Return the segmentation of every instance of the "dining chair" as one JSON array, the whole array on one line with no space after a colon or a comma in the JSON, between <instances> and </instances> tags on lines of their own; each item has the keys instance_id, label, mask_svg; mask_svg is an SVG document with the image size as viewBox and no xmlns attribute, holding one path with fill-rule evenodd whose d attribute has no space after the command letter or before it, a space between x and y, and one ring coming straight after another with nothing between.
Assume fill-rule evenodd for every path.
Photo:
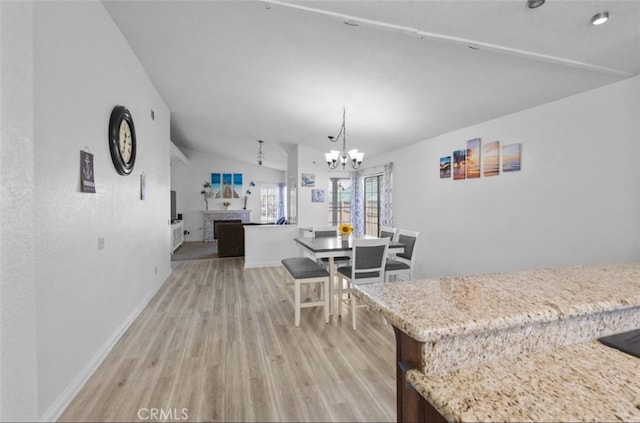
<instances>
[{"instance_id":1,"label":"dining chair","mask_svg":"<svg viewBox=\"0 0 640 423\"><path fill-rule=\"evenodd\" d=\"M405 245L404 251L396 254L394 258L387 259L385 267L385 275L386 281L396 281L398 275L407 276L409 280L413 279L413 274L415 266L416 250L416 244L419 232L400 229L397 232L397 239L395 241Z\"/></svg>"},{"instance_id":2,"label":"dining chair","mask_svg":"<svg viewBox=\"0 0 640 423\"><path fill-rule=\"evenodd\" d=\"M355 285L385 282L385 262L387 255L390 238L375 238L373 239L354 239L352 249L352 264L338 268L338 274L340 281L338 288L338 306L340 311L345 300L344 297L345 292L348 295L346 301L351 308L352 326L356 331L356 310L357 306L356 299L353 293ZM347 288L343 291L343 286L346 281Z\"/></svg>"},{"instance_id":3,"label":"dining chair","mask_svg":"<svg viewBox=\"0 0 640 423\"><path fill-rule=\"evenodd\" d=\"M328 227L326 228L314 229L314 236L318 238L323 237L338 237L338 231L337 227ZM352 257L346 256L339 256L334 258L334 266L345 265L349 263ZM328 269L329 258L322 258L318 262Z\"/></svg>"},{"instance_id":4,"label":"dining chair","mask_svg":"<svg viewBox=\"0 0 640 423\"><path fill-rule=\"evenodd\" d=\"M338 235L338 231L337 227L324 227L322 228L314 228L313 230L315 238L316 237L337 237Z\"/></svg>"},{"instance_id":5,"label":"dining chair","mask_svg":"<svg viewBox=\"0 0 640 423\"><path fill-rule=\"evenodd\" d=\"M393 241L395 241L395 237L397 230L397 228L381 226L380 228L379 235L380 238L389 238Z\"/></svg>"}]
</instances>

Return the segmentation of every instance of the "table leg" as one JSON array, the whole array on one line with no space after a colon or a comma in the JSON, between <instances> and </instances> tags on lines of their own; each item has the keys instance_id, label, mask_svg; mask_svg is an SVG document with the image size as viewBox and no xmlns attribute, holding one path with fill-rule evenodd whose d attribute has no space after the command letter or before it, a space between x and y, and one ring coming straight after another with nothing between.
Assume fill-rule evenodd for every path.
<instances>
[{"instance_id":1,"label":"table leg","mask_svg":"<svg viewBox=\"0 0 640 423\"><path fill-rule=\"evenodd\" d=\"M329 295L331 303L330 305L331 313L334 322L338 322L338 317L340 313L340 301L336 302L336 296L339 292L336 292L337 284L336 286L337 275L335 263L333 257L329 257Z\"/></svg>"}]
</instances>

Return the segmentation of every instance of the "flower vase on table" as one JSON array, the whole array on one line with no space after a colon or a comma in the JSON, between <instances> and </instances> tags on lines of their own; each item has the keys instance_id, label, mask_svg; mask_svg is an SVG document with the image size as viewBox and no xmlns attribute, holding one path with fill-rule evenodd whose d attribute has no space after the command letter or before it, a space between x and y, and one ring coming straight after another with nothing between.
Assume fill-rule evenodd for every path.
<instances>
[{"instance_id":1,"label":"flower vase on table","mask_svg":"<svg viewBox=\"0 0 640 423\"><path fill-rule=\"evenodd\" d=\"M350 237L353 231L353 227L349 224L344 223L346 224L341 224L339 227L339 233L341 237L343 245L346 244L348 245Z\"/></svg>"}]
</instances>

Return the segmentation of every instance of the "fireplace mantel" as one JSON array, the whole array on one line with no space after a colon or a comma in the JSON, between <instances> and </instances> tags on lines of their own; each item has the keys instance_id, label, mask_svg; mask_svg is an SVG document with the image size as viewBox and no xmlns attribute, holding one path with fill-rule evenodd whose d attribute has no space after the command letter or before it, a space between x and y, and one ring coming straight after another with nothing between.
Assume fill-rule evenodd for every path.
<instances>
[{"instance_id":1,"label":"fireplace mantel","mask_svg":"<svg viewBox=\"0 0 640 423\"><path fill-rule=\"evenodd\" d=\"M239 209L241 210L223 210L209 210L203 211L204 225L204 242L214 242L214 226L213 224L214 220L239 220L243 223L250 223L250 214L251 210Z\"/></svg>"}]
</instances>

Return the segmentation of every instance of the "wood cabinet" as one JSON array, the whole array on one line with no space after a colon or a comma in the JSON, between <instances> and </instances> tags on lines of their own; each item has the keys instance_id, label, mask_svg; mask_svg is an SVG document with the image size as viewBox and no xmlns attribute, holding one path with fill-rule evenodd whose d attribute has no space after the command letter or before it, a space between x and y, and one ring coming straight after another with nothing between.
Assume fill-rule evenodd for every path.
<instances>
[{"instance_id":1,"label":"wood cabinet","mask_svg":"<svg viewBox=\"0 0 640 423\"><path fill-rule=\"evenodd\" d=\"M412 369L420 368L423 347L424 343L417 341L393 325L396 341L396 357L397 367L396 371L397 395L397 422L419 422L442 423L447 421L433 406L406 381L406 373Z\"/></svg>"}]
</instances>

